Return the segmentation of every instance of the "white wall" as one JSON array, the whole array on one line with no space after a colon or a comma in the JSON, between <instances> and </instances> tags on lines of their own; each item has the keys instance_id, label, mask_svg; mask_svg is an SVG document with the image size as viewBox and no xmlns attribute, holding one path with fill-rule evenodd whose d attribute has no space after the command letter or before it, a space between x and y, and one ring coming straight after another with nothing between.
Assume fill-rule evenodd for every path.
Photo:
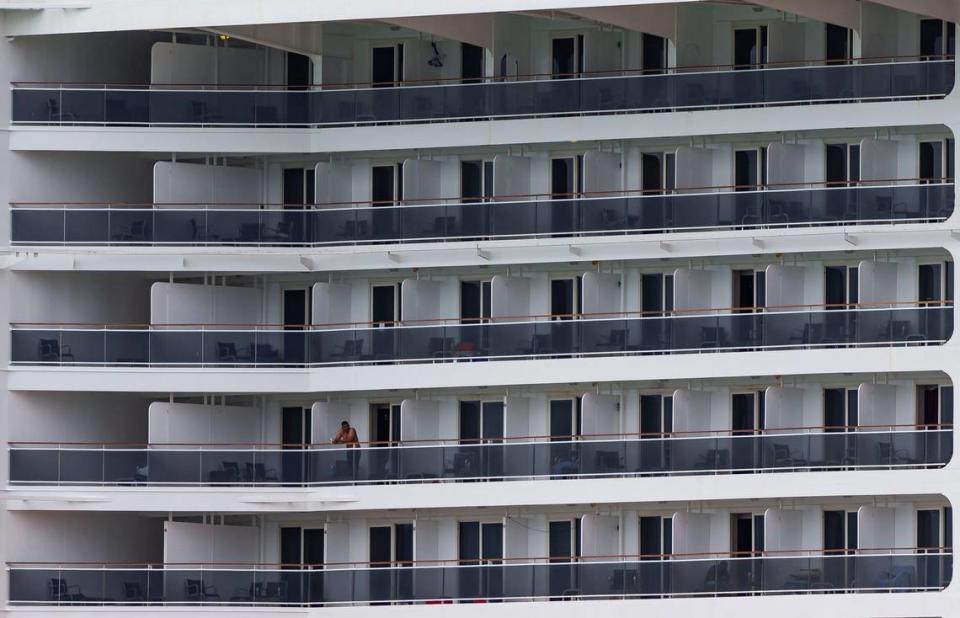
<instances>
[{"instance_id":1,"label":"white wall","mask_svg":"<svg viewBox=\"0 0 960 618\"><path fill-rule=\"evenodd\" d=\"M12 441L89 442L125 442L142 443L147 441L147 410L150 398L142 394L104 393L15 392L9 393L7 413L8 439Z\"/></svg>"},{"instance_id":2,"label":"white wall","mask_svg":"<svg viewBox=\"0 0 960 618\"><path fill-rule=\"evenodd\" d=\"M160 204L211 204L254 205L261 202L261 171L255 168L159 161L154 166L154 189L153 202Z\"/></svg>"},{"instance_id":3,"label":"white wall","mask_svg":"<svg viewBox=\"0 0 960 618\"><path fill-rule=\"evenodd\" d=\"M164 563L260 563L260 530L254 526L216 525L169 521L163 521Z\"/></svg>"},{"instance_id":4,"label":"white wall","mask_svg":"<svg viewBox=\"0 0 960 618\"><path fill-rule=\"evenodd\" d=\"M129 513L31 511L7 512L9 524L3 532L6 543L6 560L12 562L160 562L163 558L163 546L162 519L149 518Z\"/></svg>"},{"instance_id":5,"label":"white wall","mask_svg":"<svg viewBox=\"0 0 960 618\"><path fill-rule=\"evenodd\" d=\"M221 42L217 46L164 42L156 42L151 49L151 63L150 84L198 84L252 85L264 83L266 56L265 50L261 48L224 47Z\"/></svg>"},{"instance_id":6,"label":"white wall","mask_svg":"<svg viewBox=\"0 0 960 618\"><path fill-rule=\"evenodd\" d=\"M21 272L10 272L9 298L15 300L10 307L10 317L13 322L89 323L143 324L149 322L149 280L137 274L81 272Z\"/></svg>"},{"instance_id":7,"label":"white wall","mask_svg":"<svg viewBox=\"0 0 960 618\"><path fill-rule=\"evenodd\" d=\"M148 440L150 444L248 444L261 442L261 414L259 409L251 407L155 402L149 405L148 418Z\"/></svg>"},{"instance_id":8,"label":"white wall","mask_svg":"<svg viewBox=\"0 0 960 618\"><path fill-rule=\"evenodd\" d=\"M227 324L246 325L261 323L261 291L255 288L157 282L152 285L150 290L151 324Z\"/></svg>"}]
</instances>

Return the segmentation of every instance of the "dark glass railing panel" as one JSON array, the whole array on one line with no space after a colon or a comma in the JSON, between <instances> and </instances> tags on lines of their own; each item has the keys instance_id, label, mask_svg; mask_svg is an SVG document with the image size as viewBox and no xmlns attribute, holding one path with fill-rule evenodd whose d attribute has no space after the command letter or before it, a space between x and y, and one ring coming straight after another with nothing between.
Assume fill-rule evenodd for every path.
<instances>
[{"instance_id":1,"label":"dark glass railing panel","mask_svg":"<svg viewBox=\"0 0 960 618\"><path fill-rule=\"evenodd\" d=\"M296 210L209 208L166 208L12 207L12 242L16 244L222 245L310 246L439 240L467 240L571 234L582 235L824 225L943 221L952 215L954 207L954 184L928 184L779 190L606 197L527 201Z\"/></svg>"},{"instance_id":2,"label":"dark glass railing panel","mask_svg":"<svg viewBox=\"0 0 960 618\"><path fill-rule=\"evenodd\" d=\"M289 366L446 361L592 355L600 356L670 352L745 351L766 348L797 348L938 343L948 340L953 330L952 306L850 310L571 320L293 331L156 329L146 330L46 328L16 327L11 332L13 364L174 365L203 366Z\"/></svg>"},{"instance_id":3,"label":"dark glass railing panel","mask_svg":"<svg viewBox=\"0 0 960 618\"><path fill-rule=\"evenodd\" d=\"M572 79L498 82L380 88L309 90L180 89L168 86L118 87L49 87L42 85L14 85L12 118L15 123L36 124L325 126L391 122L425 122L472 118L503 118L548 115L684 109L809 102L853 102L948 95L954 84L953 59L924 61L773 68L732 71L677 72L668 74L590 77Z\"/></svg>"},{"instance_id":4,"label":"dark glass railing panel","mask_svg":"<svg viewBox=\"0 0 960 618\"><path fill-rule=\"evenodd\" d=\"M631 560L564 563L504 564L473 566L430 566L307 570L189 568L28 568L13 566L9 568L10 602L14 604L63 605L98 604L153 604L324 605L387 602L434 602L481 599L570 600L595 597L632 598L671 596L717 596L734 593L916 592L944 589L952 577L952 556L948 553L923 553L793 556L635 561Z\"/></svg>"},{"instance_id":5,"label":"dark glass railing panel","mask_svg":"<svg viewBox=\"0 0 960 618\"><path fill-rule=\"evenodd\" d=\"M556 479L597 476L640 476L650 474L701 474L767 471L816 471L861 468L913 468L942 467L952 458L952 431L948 429L882 431L866 430L841 433L787 433L744 436L720 436L567 441L354 448L319 448L310 450L134 448L98 448L13 445L10 450L10 482L21 484L151 485L335 485L488 479Z\"/></svg>"}]
</instances>

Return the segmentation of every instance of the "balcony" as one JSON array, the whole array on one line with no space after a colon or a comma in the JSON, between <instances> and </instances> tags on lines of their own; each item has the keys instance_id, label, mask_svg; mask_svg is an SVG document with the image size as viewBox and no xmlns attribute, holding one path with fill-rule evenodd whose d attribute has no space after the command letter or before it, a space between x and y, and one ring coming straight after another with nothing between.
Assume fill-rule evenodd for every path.
<instances>
[{"instance_id":1,"label":"balcony","mask_svg":"<svg viewBox=\"0 0 960 618\"><path fill-rule=\"evenodd\" d=\"M762 472L819 471L862 469L915 469L943 467L952 457L952 426L908 426L832 428L825 433L823 428L803 428L750 435L680 433L608 437L584 436L579 440L552 437L503 440L483 444L457 440L398 446L385 443L367 443L361 448L343 448L320 445L307 449L281 449L279 445L158 445L13 443L10 448L10 483L16 485L173 486L309 486L479 480L511 480Z\"/></svg>"},{"instance_id":2,"label":"balcony","mask_svg":"<svg viewBox=\"0 0 960 618\"><path fill-rule=\"evenodd\" d=\"M26 125L302 127L354 126L381 123L419 123L457 120L525 118L543 116L657 112L749 106L878 101L941 97L953 90L955 61L949 56L930 59L905 58L855 64L789 63L763 67L684 67L653 75L618 71L564 79L538 75L477 83L430 81L430 85L391 87L331 87L309 90L252 86L247 89L218 86L203 86L13 83L12 123Z\"/></svg>"},{"instance_id":3,"label":"balcony","mask_svg":"<svg viewBox=\"0 0 960 618\"><path fill-rule=\"evenodd\" d=\"M283 367L453 362L678 353L692 353L845 347L928 345L944 343L953 332L953 306L910 306L890 308L848 308L778 311L775 306L762 313L706 315L700 310L693 314L607 318L530 320L525 318L477 324L443 324L441 319L426 325L348 328L314 326L305 331L260 326L246 329L212 326L15 325L12 330L12 365L80 366Z\"/></svg>"},{"instance_id":4,"label":"balcony","mask_svg":"<svg viewBox=\"0 0 960 618\"><path fill-rule=\"evenodd\" d=\"M761 557L736 557L705 555L597 557L578 562L523 559L523 563L465 564L439 562L382 564L382 568L355 568L347 564L281 569L274 566L238 565L186 565L12 564L8 566L10 603L14 605L62 606L99 605L239 605L329 606L393 602L435 604L512 600L640 599L646 597L713 597L742 594L788 594L854 592L917 592L942 590L952 578L952 556L948 547L923 549L849 551L847 555L798 551L767 552Z\"/></svg>"},{"instance_id":5,"label":"balcony","mask_svg":"<svg viewBox=\"0 0 960 618\"><path fill-rule=\"evenodd\" d=\"M778 188L773 190L649 195L635 193L555 199L540 196L525 200L392 206L332 204L308 209L284 209L277 207L207 205L15 204L11 211L13 245L281 246L300 247L547 237L557 235L591 236L639 233L876 224L939 222L951 217L954 207L954 184L887 184L883 186Z\"/></svg>"}]
</instances>

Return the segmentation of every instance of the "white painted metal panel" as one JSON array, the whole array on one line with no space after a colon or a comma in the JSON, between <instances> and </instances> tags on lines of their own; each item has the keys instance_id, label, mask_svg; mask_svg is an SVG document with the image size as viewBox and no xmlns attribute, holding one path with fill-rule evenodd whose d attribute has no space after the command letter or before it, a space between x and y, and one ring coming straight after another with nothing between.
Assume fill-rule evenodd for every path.
<instances>
[{"instance_id":1,"label":"white painted metal panel","mask_svg":"<svg viewBox=\"0 0 960 618\"><path fill-rule=\"evenodd\" d=\"M151 324L221 324L247 325L261 323L261 291L255 288L157 282L150 287L150 298Z\"/></svg>"},{"instance_id":2,"label":"white painted metal panel","mask_svg":"<svg viewBox=\"0 0 960 618\"><path fill-rule=\"evenodd\" d=\"M428 444L441 438L439 417L440 409L438 401L405 399L401 403L401 441L416 441L419 445Z\"/></svg>"},{"instance_id":3,"label":"white painted metal panel","mask_svg":"<svg viewBox=\"0 0 960 618\"><path fill-rule=\"evenodd\" d=\"M204 405L200 404L176 403L158 401L151 403L148 409L148 444L247 444L260 442L260 410L253 407Z\"/></svg>"},{"instance_id":4,"label":"white painted metal panel","mask_svg":"<svg viewBox=\"0 0 960 618\"><path fill-rule=\"evenodd\" d=\"M351 306L352 288L350 284L317 282L312 286L311 323L319 325L328 325L332 328L342 327L352 321Z\"/></svg>"},{"instance_id":5,"label":"white painted metal panel","mask_svg":"<svg viewBox=\"0 0 960 618\"><path fill-rule=\"evenodd\" d=\"M494 172L494 184L493 193L495 197L507 200L513 199L519 196L525 196L531 194L531 159L524 157L501 155L497 154L493 159Z\"/></svg>"},{"instance_id":6,"label":"white painted metal panel","mask_svg":"<svg viewBox=\"0 0 960 618\"><path fill-rule=\"evenodd\" d=\"M893 307L898 297L898 263L865 261L860 261L858 269L859 303L868 308Z\"/></svg>"},{"instance_id":7,"label":"white painted metal panel","mask_svg":"<svg viewBox=\"0 0 960 618\"><path fill-rule=\"evenodd\" d=\"M777 142L769 144L767 151L767 182L771 185L790 185L797 183L802 183L806 181L805 161L809 146L802 144L791 144ZM789 186L775 187L789 190Z\"/></svg>"},{"instance_id":8,"label":"white painted metal panel","mask_svg":"<svg viewBox=\"0 0 960 618\"><path fill-rule=\"evenodd\" d=\"M598 197L605 193L613 194L622 190L622 154L614 152L588 151L583 155L583 191L593 197ZM589 201L586 207L590 207Z\"/></svg>"},{"instance_id":9,"label":"white painted metal panel","mask_svg":"<svg viewBox=\"0 0 960 618\"><path fill-rule=\"evenodd\" d=\"M530 402L527 398L512 396L508 396L504 398L505 410L505 437L522 437L530 435Z\"/></svg>"},{"instance_id":10,"label":"white painted metal panel","mask_svg":"<svg viewBox=\"0 0 960 618\"><path fill-rule=\"evenodd\" d=\"M591 271L584 274L582 278L582 298L581 309L583 313L589 315L596 314L612 314L621 312L620 274L612 273L602 273ZM605 317L600 315L595 317Z\"/></svg>"},{"instance_id":11,"label":"white painted metal panel","mask_svg":"<svg viewBox=\"0 0 960 618\"><path fill-rule=\"evenodd\" d=\"M882 550L891 549L895 538L895 516L896 512L895 508L865 505L858 508L858 549L863 550L879 550L875 553L883 553Z\"/></svg>"},{"instance_id":12,"label":"white painted metal panel","mask_svg":"<svg viewBox=\"0 0 960 618\"><path fill-rule=\"evenodd\" d=\"M673 431L680 433L695 433L707 432L711 431L711 393L707 391L693 391L685 389L678 389L673 392Z\"/></svg>"},{"instance_id":13,"label":"white painted metal panel","mask_svg":"<svg viewBox=\"0 0 960 618\"><path fill-rule=\"evenodd\" d=\"M620 395L602 395L594 393L585 393L581 401L581 416L582 432L584 436L596 436L602 438L610 439L616 434L620 433Z\"/></svg>"},{"instance_id":14,"label":"white painted metal panel","mask_svg":"<svg viewBox=\"0 0 960 618\"><path fill-rule=\"evenodd\" d=\"M494 275L491 280L491 316L500 321L525 320L530 313L531 279L520 277L513 277L505 275Z\"/></svg>"},{"instance_id":15,"label":"white painted metal panel","mask_svg":"<svg viewBox=\"0 0 960 618\"><path fill-rule=\"evenodd\" d=\"M765 430L770 431L781 429L794 429L804 426L803 389L789 388L779 386L767 387L764 394L765 400Z\"/></svg>"},{"instance_id":16,"label":"white painted metal panel","mask_svg":"<svg viewBox=\"0 0 960 618\"><path fill-rule=\"evenodd\" d=\"M351 560L350 549L350 533L349 524L345 522L330 522L325 525L326 532L324 545L325 557L325 563L330 564L343 563Z\"/></svg>"},{"instance_id":17,"label":"white painted metal panel","mask_svg":"<svg viewBox=\"0 0 960 618\"><path fill-rule=\"evenodd\" d=\"M803 544L803 527L804 511L790 510L779 508L768 508L764 513L764 550L771 552L777 552L776 556L795 555L801 554L797 550L806 549Z\"/></svg>"},{"instance_id":18,"label":"white painted metal panel","mask_svg":"<svg viewBox=\"0 0 960 618\"><path fill-rule=\"evenodd\" d=\"M439 530L438 521L427 519L417 519L414 523L414 559L418 561L431 561L438 560L440 556L439 537Z\"/></svg>"},{"instance_id":19,"label":"white painted metal panel","mask_svg":"<svg viewBox=\"0 0 960 618\"><path fill-rule=\"evenodd\" d=\"M315 167L315 204L331 204L341 207L345 207L353 200L352 185L352 161L334 161L330 162L318 162Z\"/></svg>"},{"instance_id":20,"label":"white painted metal panel","mask_svg":"<svg viewBox=\"0 0 960 618\"><path fill-rule=\"evenodd\" d=\"M898 160L897 155L898 143L891 140L880 140L872 138L863 138L860 143L860 150L861 180L867 183L880 185L887 184L891 181L898 178ZM868 181L878 181L874 183Z\"/></svg>"},{"instance_id":21,"label":"white painted metal panel","mask_svg":"<svg viewBox=\"0 0 960 618\"><path fill-rule=\"evenodd\" d=\"M861 383L858 388L858 423L864 431L885 431L897 424L896 413L896 385L890 384Z\"/></svg>"},{"instance_id":22,"label":"white painted metal panel","mask_svg":"<svg viewBox=\"0 0 960 618\"><path fill-rule=\"evenodd\" d=\"M806 23L782 20L768 22L768 58L770 62L780 65L784 63L792 63L804 60L805 38Z\"/></svg>"},{"instance_id":23,"label":"white painted metal panel","mask_svg":"<svg viewBox=\"0 0 960 618\"><path fill-rule=\"evenodd\" d=\"M706 513L677 512L673 514L672 537L673 554L694 554L711 552L711 515Z\"/></svg>"},{"instance_id":24,"label":"white painted metal panel","mask_svg":"<svg viewBox=\"0 0 960 618\"><path fill-rule=\"evenodd\" d=\"M259 528L250 526L214 525L182 522L166 521L164 525L164 562L169 563L259 563Z\"/></svg>"},{"instance_id":25,"label":"white painted metal panel","mask_svg":"<svg viewBox=\"0 0 960 618\"><path fill-rule=\"evenodd\" d=\"M338 401L336 402L315 402L311 408L311 435L313 444L329 444L340 429L342 421L350 419L350 406L347 402Z\"/></svg>"},{"instance_id":26,"label":"white painted metal panel","mask_svg":"<svg viewBox=\"0 0 960 618\"><path fill-rule=\"evenodd\" d=\"M676 311L693 310L704 310L712 306L712 281L714 273L710 271L686 268L679 268L674 271L674 307Z\"/></svg>"},{"instance_id":27,"label":"white painted metal panel","mask_svg":"<svg viewBox=\"0 0 960 618\"><path fill-rule=\"evenodd\" d=\"M591 514L583 515L581 523L581 552L584 561L597 561L610 560L612 556L617 556L621 554L619 546L619 517L612 515Z\"/></svg>"},{"instance_id":28,"label":"white painted metal panel","mask_svg":"<svg viewBox=\"0 0 960 618\"><path fill-rule=\"evenodd\" d=\"M765 271L765 305L768 311L797 311L804 302L804 288L806 269L800 266L790 266L778 264L768 265Z\"/></svg>"},{"instance_id":29,"label":"white painted metal panel","mask_svg":"<svg viewBox=\"0 0 960 618\"><path fill-rule=\"evenodd\" d=\"M598 30L587 30L583 35L583 71L591 72L615 71L621 69L621 32Z\"/></svg>"},{"instance_id":30,"label":"white painted metal panel","mask_svg":"<svg viewBox=\"0 0 960 618\"><path fill-rule=\"evenodd\" d=\"M421 324L439 323L442 319L451 317L451 313L447 311L443 302L445 282L421 279L406 279L402 282L401 291L402 315L404 320Z\"/></svg>"},{"instance_id":31,"label":"white painted metal panel","mask_svg":"<svg viewBox=\"0 0 960 618\"><path fill-rule=\"evenodd\" d=\"M154 164L153 173L153 202L159 204L227 204L233 207L241 207L245 205L252 208L261 201L261 171L255 168L234 166L210 165L164 161L159 161Z\"/></svg>"},{"instance_id":32,"label":"white painted metal panel","mask_svg":"<svg viewBox=\"0 0 960 618\"><path fill-rule=\"evenodd\" d=\"M436 160L408 159L404 161L402 174L403 180L403 193L402 198L406 203L419 204L440 203L439 197L443 197L441 185L442 171L442 162Z\"/></svg>"},{"instance_id":33,"label":"white painted metal panel","mask_svg":"<svg viewBox=\"0 0 960 618\"><path fill-rule=\"evenodd\" d=\"M677 147L675 164L676 170L676 189L689 192L709 191L708 187L713 186L713 153L709 150L701 148L695 148L684 146Z\"/></svg>"}]
</instances>

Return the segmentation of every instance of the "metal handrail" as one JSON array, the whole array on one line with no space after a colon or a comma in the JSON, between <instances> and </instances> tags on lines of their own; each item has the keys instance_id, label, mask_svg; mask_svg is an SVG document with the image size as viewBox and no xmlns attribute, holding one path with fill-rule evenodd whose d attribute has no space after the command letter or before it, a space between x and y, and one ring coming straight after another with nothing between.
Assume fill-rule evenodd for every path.
<instances>
[{"instance_id":1,"label":"metal handrail","mask_svg":"<svg viewBox=\"0 0 960 618\"><path fill-rule=\"evenodd\" d=\"M10 202L11 208L26 209L37 207L57 206L73 210L87 210L89 206L104 206L112 210L196 210L199 208L181 208L192 206L228 211L233 209L220 207L249 207L234 210L247 213L255 207L261 210L292 210L333 212L355 210L357 205L368 205L372 208L405 208L444 205L474 205L488 203L503 205L513 202L527 203L541 199L567 199L590 200L615 199L621 197L665 198L703 195L710 192L723 193L736 192L742 194L783 192L806 188L812 190L875 189L899 186L945 186L954 184L954 177L945 177L940 179L918 178L869 179L845 182L812 181L808 182L772 183L753 185L710 185L656 190L639 188L588 192L584 191L573 194L538 193L483 197L443 196L412 199L402 199L383 202L368 200L325 202L310 204L293 204L262 202L223 202L211 203L189 202L134 202L110 201L48 202ZM336 209L330 206L343 206ZM528 200L518 198L534 198Z\"/></svg>"},{"instance_id":2,"label":"metal handrail","mask_svg":"<svg viewBox=\"0 0 960 618\"><path fill-rule=\"evenodd\" d=\"M746 315L748 310L754 313L765 313L773 309L777 315L807 313L834 310L860 311L903 310L914 308L940 308L953 306L953 300L931 301L899 301L897 300L854 303L780 305L752 308L739 307L674 309L667 311L632 311L565 314L542 314L492 317L488 318L440 318L409 320L399 320L383 327L375 327L368 329L379 331L392 328L423 328L446 325L451 326L482 326L495 323L512 324L536 323L553 320L597 321L623 319L649 319L711 317L722 315ZM292 333L300 331L363 330L371 325L384 323L372 321L313 324L193 323L152 323L28 322L11 322L11 330L155 330L164 331L187 330L210 331L247 330L262 332L269 331ZM465 319L471 322L464 324Z\"/></svg>"},{"instance_id":3,"label":"metal handrail","mask_svg":"<svg viewBox=\"0 0 960 618\"><path fill-rule=\"evenodd\" d=\"M606 442L621 442L652 439L679 440L716 437L735 438L782 437L828 435L827 430L850 433L865 430L888 429L882 433L916 433L952 431L953 423L909 424L830 426L825 425L760 429L753 433L737 433L733 430L720 430L653 432L641 432L614 434L584 434L563 436L547 435L510 436L497 438L464 440L459 438L409 439L393 441L359 441L353 444L375 447L408 448L448 448L452 446L492 446L534 444L543 444L537 440L548 440L554 445ZM226 443L160 443L121 441L87 442L53 441L9 441L8 450L52 450L97 451L108 448L117 451L138 451L151 449L188 452L230 450L276 450L283 453L321 451L325 452L346 451L355 448L339 444L323 443L304 444L296 443L266 443L248 442ZM202 447L197 449L177 447Z\"/></svg>"},{"instance_id":4,"label":"metal handrail","mask_svg":"<svg viewBox=\"0 0 960 618\"><path fill-rule=\"evenodd\" d=\"M346 82L304 85L231 83L227 84L166 83L64 81L10 81L11 88L46 86L85 86L98 89L117 86L130 89L173 88L231 89L243 88L297 92L306 92L312 89L366 89L391 85L398 88L423 87L449 83L453 85L473 85L489 83L514 83L558 78L579 79L630 76L655 76L727 70L773 70L783 68L839 67L860 64L900 64L914 61L931 62L955 60L952 54L934 55L895 55L852 58L847 60L827 59L781 61L747 64L716 64L682 65L655 70L633 69L615 69L566 73L531 73L512 76L406 79L381 82Z\"/></svg>"}]
</instances>

